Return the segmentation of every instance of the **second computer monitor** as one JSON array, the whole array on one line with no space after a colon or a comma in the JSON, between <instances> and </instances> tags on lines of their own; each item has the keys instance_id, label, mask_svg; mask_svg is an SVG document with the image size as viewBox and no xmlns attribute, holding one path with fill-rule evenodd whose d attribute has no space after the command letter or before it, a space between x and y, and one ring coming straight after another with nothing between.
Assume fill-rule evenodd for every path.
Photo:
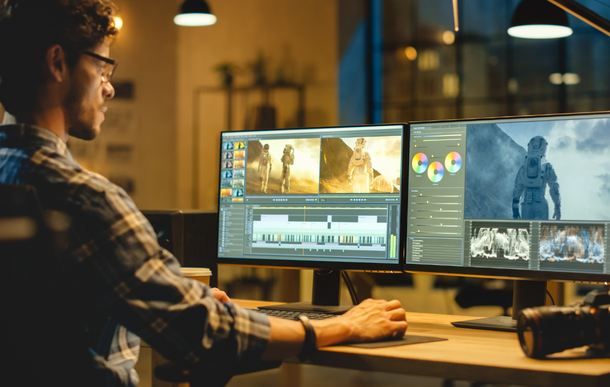
<instances>
[{"instance_id":1,"label":"second computer monitor","mask_svg":"<svg viewBox=\"0 0 610 387\"><path fill-rule=\"evenodd\" d=\"M515 279L514 315L523 307L545 304L545 281L554 280L561 281L610 282L607 238L610 226L610 113L581 113L577 114L461 120L410 123L410 157L406 236L406 271Z\"/></svg>"}]
</instances>

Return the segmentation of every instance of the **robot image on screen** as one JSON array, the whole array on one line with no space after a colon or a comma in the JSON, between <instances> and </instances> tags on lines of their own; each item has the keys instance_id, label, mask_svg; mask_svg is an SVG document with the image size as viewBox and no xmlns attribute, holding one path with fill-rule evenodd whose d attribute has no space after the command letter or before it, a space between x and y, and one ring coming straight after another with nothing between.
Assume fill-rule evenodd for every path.
<instances>
[{"instance_id":1,"label":"robot image on screen","mask_svg":"<svg viewBox=\"0 0 610 387\"><path fill-rule=\"evenodd\" d=\"M353 153L348 165L347 174L349 179L351 179L354 193L369 193L373 179L373 170L371 157L366 150L367 141L363 138L357 138Z\"/></svg>"},{"instance_id":2,"label":"robot image on screen","mask_svg":"<svg viewBox=\"0 0 610 387\"><path fill-rule=\"evenodd\" d=\"M291 167L294 163L295 158L294 153L294 147L290 144L286 144L283 153L281 160L282 164L282 171L280 187L280 191L282 194L286 193L290 193L290 179Z\"/></svg>"},{"instance_id":3,"label":"robot image on screen","mask_svg":"<svg viewBox=\"0 0 610 387\"><path fill-rule=\"evenodd\" d=\"M318 194L319 166L319 158L320 138L305 138L271 139L247 141L246 186L246 195L269 195Z\"/></svg>"},{"instance_id":4,"label":"robot image on screen","mask_svg":"<svg viewBox=\"0 0 610 387\"><path fill-rule=\"evenodd\" d=\"M265 144L263 147L263 151L259 157L258 166L258 172L260 180L261 187L260 189L262 193L267 193L267 187L270 173L272 169L272 162L271 157L269 151L269 144Z\"/></svg>"},{"instance_id":5,"label":"robot image on screen","mask_svg":"<svg viewBox=\"0 0 610 387\"><path fill-rule=\"evenodd\" d=\"M513 194L513 219L538 219L545 220L549 219L549 212L548 203L545 196L546 187L548 186L551 198L554 204L553 220L561 220L561 202L559 188L557 181L557 176L551 164L545 160L545 157L548 144L544 137L540 136L536 136L531 139L528 144L528 152L525 158L524 164L519 170L516 176Z\"/></svg>"}]
</instances>

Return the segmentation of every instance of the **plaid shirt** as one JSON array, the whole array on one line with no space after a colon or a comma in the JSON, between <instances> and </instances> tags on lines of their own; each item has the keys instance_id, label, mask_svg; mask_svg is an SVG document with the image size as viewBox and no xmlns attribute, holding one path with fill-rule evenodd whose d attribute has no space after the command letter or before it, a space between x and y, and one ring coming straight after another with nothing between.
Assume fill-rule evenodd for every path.
<instances>
[{"instance_id":1,"label":"plaid shirt","mask_svg":"<svg viewBox=\"0 0 610 387\"><path fill-rule=\"evenodd\" d=\"M137 386L138 377L133 367L138 359L140 337L170 360L226 369L257 361L260 357L270 336L269 322L267 316L239 308L231 303L222 304L214 298L210 288L199 282L184 278L180 273L180 265L172 255L158 245L155 233L150 224L123 190L106 179L79 166L64 141L49 130L25 125L0 125L0 182L8 184L30 184L36 188L43 208L63 211L71 216L73 225L69 253L62 258L62 265L76 298L78 312L96 369L107 386Z\"/></svg>"}]
</instances>

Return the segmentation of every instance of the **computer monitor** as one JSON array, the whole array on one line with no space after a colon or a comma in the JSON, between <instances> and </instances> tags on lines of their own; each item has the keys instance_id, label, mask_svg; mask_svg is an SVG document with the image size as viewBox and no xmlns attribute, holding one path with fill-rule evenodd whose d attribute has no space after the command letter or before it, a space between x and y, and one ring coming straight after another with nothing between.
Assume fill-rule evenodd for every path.
<instances>
[{"instance_id":1,"label":"computer monitor","mask_svg":"<svg viewBox=\"0 0 610 387\"><path fill-rule=\"evenodd\" d=\"M409 159L406 231L406 256L404 271L514 279L513 318L523 307L545 305L546 284L548 280L606 283L610 280L610 269L606 252L610 218L610 112L423 122L411 122L409 126ZM481 322L482 328L513 329L515 320L499 318Z\"/></svg>"},{"instance_id":2,"label":"computer monitor","mask_svg":"<svg viewBox=\"0 0 610 387\"><path fill-rule=\"evenodd\" d=\"M401 272L402 235L402 202L403 140L406 124L387 124L368 126L353 126L225 132L221 133L218 242L218 264L225 264L281 268L314 269L313 304L291 304L285 308L333 312L346 310L339 306L340 270L350 270L384 272Z\"/></svg>"}]
</instances>

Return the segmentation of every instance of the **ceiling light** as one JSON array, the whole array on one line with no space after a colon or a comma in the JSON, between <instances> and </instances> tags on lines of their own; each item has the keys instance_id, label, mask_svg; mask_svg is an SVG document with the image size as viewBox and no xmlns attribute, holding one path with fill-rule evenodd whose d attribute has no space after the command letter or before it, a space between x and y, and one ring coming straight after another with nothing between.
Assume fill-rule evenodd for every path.
<instances>
[{"instance_id":1,"label":"ceiling light","mask_svg":"<svg viewBox=\"0 0 610 387\"><path fill-rule=\"evenodd\" d=\"M442 38L443 42L447 45L452 45L455 41L455 34L451 31L445 31L442 36Z\"/></svg>"},{"instance_id":2,"label":"ceiling light","mask_svg":"<svg viewBox=\"0 0 610 387\"><path fill-rule=\"evenodd\" d=\"M207 26L215 24L217 20L217 17L211 13L210 8L204 0L185 0L181 7L180 13L174 17L174 23L181 26Z\"/></svg>"},{"instance_id":3,"label":"ceiling light","mask_svg":"<svg viewBox=\"0 0 610 387\"><path fill-rule=\"evenodd\" d=\"M547 0L523 0L516 9L511 20L511 26L508 30L509 35L520 38L539 39L561 38L572 35L572 30L568 24L567 14L561 9L548 2Z\"/></svg>"},{"instance_id":4,"label":"ceiling light","mask_svg":"<svg viewBox=\"0 0 610 387\"><path fill-rule=\"evenodd\" d=\"M554 73L549 75L549 82L555 85L559 85L563 83L563 78L561 73Z\"/></svg>"},{"instance_id":5,"label":"ceiling light","mask_svg":"<svg viewBox=\"0 0 610 387\"><path fill-rule=\"evenodd\" d=\"M565 73L563 76L563 82L567 85L575 85L580 83L580 77L578 74L574 73Z\"/></svg>"},{"instance_id":6,"label":"ceiling light","mask_svg":"<svg viewBox=\"0 0 610 387\"><path fill-rule=\"evenodd\" d=\"M410 47L405 48L404 52L406 57L410 60L412 61L416 59L418 54L417 55L417 51L414 47L408 46Z\"/></svg>"}]
</instances>

